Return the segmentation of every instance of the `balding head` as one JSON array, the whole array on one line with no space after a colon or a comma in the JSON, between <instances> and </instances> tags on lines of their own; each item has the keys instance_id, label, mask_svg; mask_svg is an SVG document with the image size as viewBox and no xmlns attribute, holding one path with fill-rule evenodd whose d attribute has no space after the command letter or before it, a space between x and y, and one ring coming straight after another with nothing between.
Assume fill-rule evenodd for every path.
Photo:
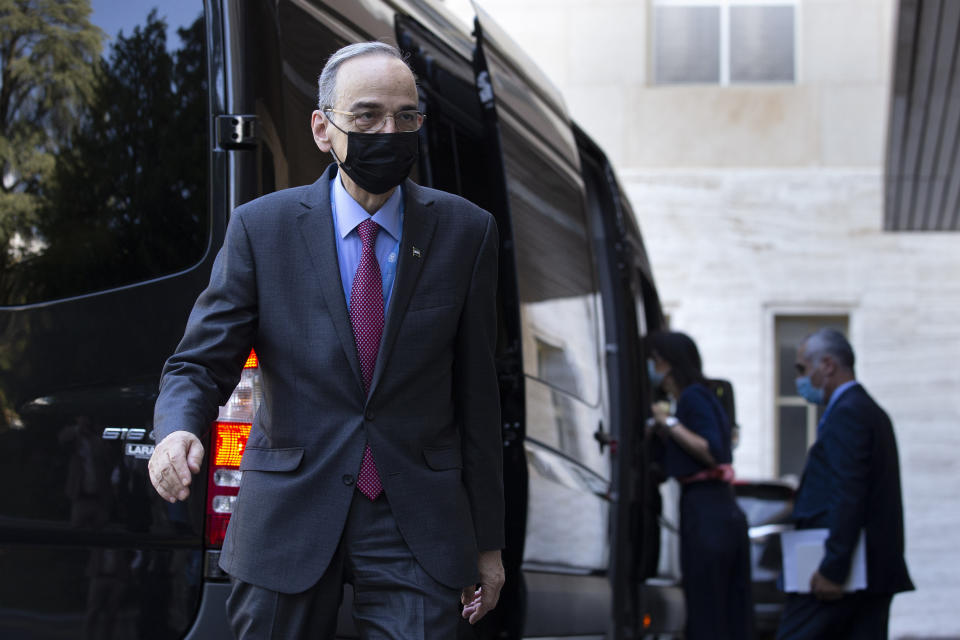
<instances>
[{"instance_id":1,"label":"balding head","mask_svg":"<svg viewBox=\"0 0 960 640\"><path fill-rule=\"evenodd\" d=\"M800 346L797 352L796 368L798 376L798 386L802 377L808 377L807 383L815 389L821 389L823 393L822 402L828 403L836 389L847 382L854 380L854 356L852 348L842 333L832 329L821 329L808 336ZM815 401L806 396L809 401Z\"/></svg>"},{"instance_id":2,"label":"balding head","mask_svg":"<svg viewBox=\"0 0 960 640\"><path fill-rule=\"evenodd\" d=\"M853 350L849 342L842 333L834 329L822 328L812 333L804 340L803 347L805 356L812 361L816 361L827 355L833 359L838 366L852 373L854 370L855 358Z\"/></svg>"},{"instance_id":3,"label":"balding head","mask_svg":"<svg viewBox=\"0 0 960 640\"><path fill-rule=\"evenodd\" d=\"M406 64L402 54L396 47L382 42L373 41L351 44L340 49L329 57L318 79L318 107L321 111L326 108L335 106L337 99L337 75L342 65L350 60L366 56L377 55L395 59L403 63L412 76L412 72Z\"/></svg>"}]
</instances>

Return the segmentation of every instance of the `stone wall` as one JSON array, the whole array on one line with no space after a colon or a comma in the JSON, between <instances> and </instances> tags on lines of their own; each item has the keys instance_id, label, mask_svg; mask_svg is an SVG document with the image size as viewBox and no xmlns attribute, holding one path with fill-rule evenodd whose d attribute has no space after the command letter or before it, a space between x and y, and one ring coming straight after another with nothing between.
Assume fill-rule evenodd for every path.
<instances>
[{"instance_id":1,"label":"stone wall","mask_svg":"<svg viewBox=\"0 0 960 640\"><path fill-rule=\"evenodd\" d=\"M891 633L960 633L960 621L949 613L960 596L960 553L954 541L960 522L956 499L960 492L960 322L960 238L955 235L882 232L882 176L877 170L806 170L622 171L621 176L642 228L659 289L673 326L694 335L701 348L707 373L733 381L742 433L734 462L739 476L768 478L776 472L774 317L779 314L850 316L850 338L858 357L857 376L892 417L899 442L907 528L907 560L920 591L896 598Z\"/></svg>"}]
</instances>

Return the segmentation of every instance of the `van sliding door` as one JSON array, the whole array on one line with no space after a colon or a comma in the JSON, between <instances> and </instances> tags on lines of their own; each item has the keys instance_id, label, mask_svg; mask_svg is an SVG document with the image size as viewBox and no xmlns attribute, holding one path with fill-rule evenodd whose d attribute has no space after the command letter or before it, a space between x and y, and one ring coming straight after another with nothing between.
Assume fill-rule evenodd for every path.
<instances>
[{"instance_id":1,"label":"van sliding door","mask_svg":"<svg viewBox=\"0 0 960 640\"><path fill-rule=\"evenodd\" d=\"M571 635L602 637L610 626L611 590L608 578L611 462L609 447L601 447L596 438L608 423L606 374L603 368L602 306L576 142L559 97L537 76L537 72L478 8L479 54L478 83L495 111L512 236L511 250L516 266L525 411L523 443L529 477L523 558L527 603L524 637Z\"/></svg>"},{"instance_id":2,"label":"van sliding door","mask_svg":"<svg viewBox=\"0 0 960 640\"><path fill-rule=\"evenodd\" d=\"M608 438L617 443L618 453L612 460L617 499L611 515L611 550L610 577L614 593L613 617L616 628L631 638L642 627L646 634L680 630L670 622L682 619L682 600L676 602L678 593L668 585L642 584L643 578L656 570L659 552L658 485L650 472L643 435L650 399L641 340L649 331L661 327L661 312L640 232L629 203L619 187L612 168L602 150L580 128L575 128L586 189L604 307L606 367L609 383L610 424Z\"/></svg>"},{"instance_id":3,"label":"van sliding door","mask_svg":"<svg viewBox=\"0 0 960 640\"><path fill-rule=\"evenodd\" d=\"M481 104L475 83L474 62L439 38L437 32L425 28L411 18L397 16L397 40L417 76L422 110L427 116L421 131L420 158L416 180L421 184L460 195L491 212L497 221L501 246L497 300L498 323L496 361L500 390L502 424L504 428L504 479L506 518L506 545L502 555L507 578L498 607L480 624L482 637L520 637L525 615L521 569L525 524L527 486L526 459L519 444L523 419L523 380L520 376L520 336L514 258L509 248L513 244L498 136L490 134L490 112ZM466 55L472 55L473 42L466 42Z\"/></svg>"}]
</instances>

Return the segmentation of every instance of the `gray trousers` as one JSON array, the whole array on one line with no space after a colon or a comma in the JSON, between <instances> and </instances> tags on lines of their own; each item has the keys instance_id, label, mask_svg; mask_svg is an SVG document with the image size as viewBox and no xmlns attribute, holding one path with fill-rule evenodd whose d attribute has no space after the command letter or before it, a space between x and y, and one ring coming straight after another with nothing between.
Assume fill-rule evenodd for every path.
<instances>
[{"instance_id":1,"label":"gray trousers","mask_svg":"<svg viewBox=\"0 0 960 640\"><path fill-rule=\"evenodd\" d=\"M227 605L227 615L237 640L325 640L335 638L344 582L353 585L353 619L360 638L364 640L443 640L456 638L460 620L459 591L440 584L424 572L413 556L399 532L388 502L383 494L373 502L356 491L339 547L325 573L313 587L302 593L288 594L272 591L235 579Z\"/></svg>"}]
</instances>

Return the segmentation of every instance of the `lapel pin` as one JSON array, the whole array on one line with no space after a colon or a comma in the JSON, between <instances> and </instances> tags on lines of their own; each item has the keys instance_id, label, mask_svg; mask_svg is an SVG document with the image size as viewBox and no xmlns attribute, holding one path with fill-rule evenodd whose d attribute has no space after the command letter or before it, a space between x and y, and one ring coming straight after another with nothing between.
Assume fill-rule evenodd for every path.
<instances>
[{"instance_id":1,"label":"lapel pin","mask_svg":"<svg viewBox=\"0 0 960 640\"><path fill-rule=\"evenodd\" d=\"M412 253L413 257L418 258L418 259L422 257L422 254L420 249L414 246L413 248L412 246Z\"/></svg>"}]
</instances>

